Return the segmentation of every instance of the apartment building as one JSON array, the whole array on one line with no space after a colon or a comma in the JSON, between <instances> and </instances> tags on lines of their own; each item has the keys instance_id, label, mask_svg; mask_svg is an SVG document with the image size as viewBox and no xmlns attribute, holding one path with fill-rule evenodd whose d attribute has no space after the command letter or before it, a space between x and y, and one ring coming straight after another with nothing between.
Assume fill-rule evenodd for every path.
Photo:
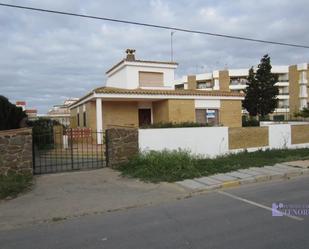
<instances>
[{"instance_id":1,"label":"apartment building","mask_svg":"<svg viewBox=\"0 0 309 249\"><path fill-rule=\"evenodd\" d=\"M37 119L37 115L38 115L37 109L30 109L26 107L26 102L24 101L16 101L16 106L22 108L23 112L24 110L29 120L33 120Z\"/></svg>"},{"instance_id":2,"label":"apartment building","mask_svg":"<svg viewBox=\"0 0 309 249\"><path fill-rule=\"evenodd\" d=\"M307 62L302 64L287 66L272 66L272 73L277 74L278 76L278 82L275 84L279 87L278 105L274 112L270 117L272 119L279 119L277 120L293 118L294 113L308 106L309 100L308 94L309 92L309 70ZM218 90L228 91L242 93L247 86L247 79L249 72L249 68L244 69L231 69L214 71L211 73L207 73L185 76L180 79L175 81L175 89L195 89L207 91Z\"/></svg>"},{"instance_id":3,"label":"apartment building","mask_svg":"<svg viewBox=\"0 0 309 249\"><path fill-rule=\"evenodd\" d=\"M55 105L50 109L45 117L49 118L49 119L58 121L61 124L65 126L69 126L70 124L70 118L71 120L69 106L73 104L77 101L78 101L78 98L69 98L64 101L63 104L57 105Z\"/></svg>"}]
</instances>

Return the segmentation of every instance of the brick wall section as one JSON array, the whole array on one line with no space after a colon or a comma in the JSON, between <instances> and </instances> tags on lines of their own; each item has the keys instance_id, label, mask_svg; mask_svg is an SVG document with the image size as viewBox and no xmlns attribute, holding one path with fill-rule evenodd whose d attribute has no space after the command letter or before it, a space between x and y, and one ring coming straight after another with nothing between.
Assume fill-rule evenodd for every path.
<instances>
[{"instance_id":1,"label":"brick wall section","mask_svg":"<svg viewBox=\"0 0 309 249\"><path fill-rule=\"evenodd\" d=\"M139 150L138 143L138 129L131 128L125 129L116 128L106 129L106 148L107 166L112 168L116 168L123 163L127 162L130 157L137 154Z\"/></svg>"},{"instance_id":2,"label":"brick wall section","mask_svg":"<svg viewBox=\"0 0 309 249\"><path fill-rule=\"evenodd\" d=\"M294 116L294 113L299 111L299 92L300 94L299 85L299 73L297 70L297 66L295 65L291 65L293 66L289 66L289 107L291 116Z\"/></svg>"},{"instance_id":3,"label":"brick wall section","mask_svg":"<svg viewBox=\"0 0 309 249\"><path fill-rule=\"evenodd\" d=\"M269 146L268 131L268 127L246 127L240 128L229 128L228 134L229 138L229 149L240 149Z\"/></svg>"},{"instance_id":4,"label":"brick wall section","mask_svg":"<svg viewBox=\"0 0 309 249\"><path fill-rule=\"evenodd\" d=\"M106 129L119 126L130 127L138 127L138 107L137 102L129 101L118 101L120 102L112 101L103 101L102 105L103 115L103 128Z\"/></svg>"},{"instance_id":5,"label":"brick wall section","mask_svg":"<svg viewBox=\"0 0 309 249\"><path fill-rule=\"evenodd\" d=\"M153 105L153 119L154 123L158 123L171 122L175 123L186 122L195 122L195 104L194 100L184 100L174 99L176 100L169 99L171 100L166 100L154 102Z\"/></svg>"},{"instance_id":6,"label":"brick wall section","mask_svg":"<svg viewBox=\"0 0 309 249\"><path fill-rule=\"evenodd\" d=\"M0 175L6 175L11 172L21 174L28 173L33 174L32 155L32 129L26 128L21 129L3 131L0 131Z\"/></svg>"},{"instance_id":7,"label":"brick wall section","mask_svg":"<svg viewBox=\"0 0 309 249\"><path fill-rule=\"evenodd\" d=\"M309 143L309 125L292 125L291 128L291 140L292 144L296 144Z\"/></svg>"},{"instance_id":8,"label":"brick wall section","mask_svg":"<svg viewBox=\"0 0 309 249\"><path fill-rule=\"evenodd\" d=\"M188 78L188 89L193 90L195 90L197 88L197 84L196 77L195 75L189 75Z\"/></svg>"},{"instance_id":9,"label":"brick wall section","mask_svg":"<svg viewBox=\"0 0 309 249\"><path fill-rule=\"evenodd\" d=\"M177 123L186 122L195 122L195 104L194 100L189 100L191 99L185 100L179 100L175 99L171 100L172 99L168 100L169 106L168 105L169 115L169 122Z\"/></svg>"},{"instance_id":10,"label":"brick wall section","mask_svg":"<svg viewBox=\"0 0 309 249\"><path fill-rule=\"evenodd\" d=\"M160 101L157 101L153 102L153 122L156 123L168 122L169 121L168 100L164 100Z\"/></svg>"},{"instance_id":11,"label":"brick wall section","mask_svg":"<svg viewBox=\"0 0 309 249\"><path fill-rule=\"evenodd\" d=\"M229 73L228 70L223 70L225 71L219 71L219 82L220 90L223 91L230 91L229 87L230 81Z\"/></svg>"},{"instance_id":12,"label":"brick wall section","mask_svg":"<svg viewBox=\"0 0 309 249\"><path fill-rule=\"evenodd\" d=\"M221 105L219 115L219 121L223 126L234 127L240 127L242 126L242 122L241 117L242 116L241 111L241 101L239 100L221 100Z\"/></svg>"}]
</instances>

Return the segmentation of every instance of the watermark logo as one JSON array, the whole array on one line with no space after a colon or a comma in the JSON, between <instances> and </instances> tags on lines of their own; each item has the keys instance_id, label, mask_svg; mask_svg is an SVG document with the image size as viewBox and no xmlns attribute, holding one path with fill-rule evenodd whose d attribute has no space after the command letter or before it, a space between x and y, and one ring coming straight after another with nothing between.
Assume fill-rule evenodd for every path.
<instances>
[{"instance_id":1,"label":"watermark logo","mask_svg":"<svg viewBox=\"0 0 309 249\"><path fill-rule=\"evenodd\" d=\"M309 204L292 204L276 203L272 203L272 216L277 217L284 216L309 216Z\"/></svg>"},{"instance_id":2,"label":"watermark logo","mask_svg":"<svg viewBox=\"0 0 309 249\"><path fill-rule=\"evenodd\" d=\"M272 203L272 216L278 217L279 216L283 216L283 214L280 210L279 212L279 208L282 208L283 206L283 204L281 203L276 204L278 203Z\"/></svg>"}]
</instances>

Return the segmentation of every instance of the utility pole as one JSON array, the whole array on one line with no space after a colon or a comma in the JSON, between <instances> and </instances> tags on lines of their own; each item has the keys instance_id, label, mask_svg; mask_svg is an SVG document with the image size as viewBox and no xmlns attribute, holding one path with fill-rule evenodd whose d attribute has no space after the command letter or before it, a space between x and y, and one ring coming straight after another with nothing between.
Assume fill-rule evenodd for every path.
<instances>
[{"instance_id":1,"label":"utility pole","mask_svg":"<svg viewBox=\"0 0 309 249\"><path fill-rule=\"evenodd\" d=\"M175 32L176 31L171 31L170 36L171 34L170 46L171 44L171 62L173 62L173 58L174 60L173 55L173 36Z\"/></svg>"}]
</instances>

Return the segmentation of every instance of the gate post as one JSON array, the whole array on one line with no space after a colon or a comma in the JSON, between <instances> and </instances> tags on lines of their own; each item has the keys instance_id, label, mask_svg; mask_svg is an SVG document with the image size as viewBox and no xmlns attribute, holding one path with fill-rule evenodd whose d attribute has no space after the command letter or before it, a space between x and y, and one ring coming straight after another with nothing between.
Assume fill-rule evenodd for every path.
<instances>
[{"instance_id":1,"label":"gate post","mask_svg":"<svg viewBox=\"0 0 309 249\"><path fill-rule=\"evenodd\" d=\"M70 145L71 157L71 169L75 168L74 167L74 163L73 159L74 161L73 154L73 130L74 129L70 128L70 133L71 141Z\"/></svg>"},{"instance_id":2,"label":"gate post","mask_svg":"<svg viewBox=\"0 0 309 249\"><path fill-rule=\"evenodd\" d=\"M112 128L106 130L106 152L107 166L109 167L116 168L120 165L126 162L133 156L137 154L139 150L138 145L138 129L134 128Z\"/></svg>"}]
</instances>

